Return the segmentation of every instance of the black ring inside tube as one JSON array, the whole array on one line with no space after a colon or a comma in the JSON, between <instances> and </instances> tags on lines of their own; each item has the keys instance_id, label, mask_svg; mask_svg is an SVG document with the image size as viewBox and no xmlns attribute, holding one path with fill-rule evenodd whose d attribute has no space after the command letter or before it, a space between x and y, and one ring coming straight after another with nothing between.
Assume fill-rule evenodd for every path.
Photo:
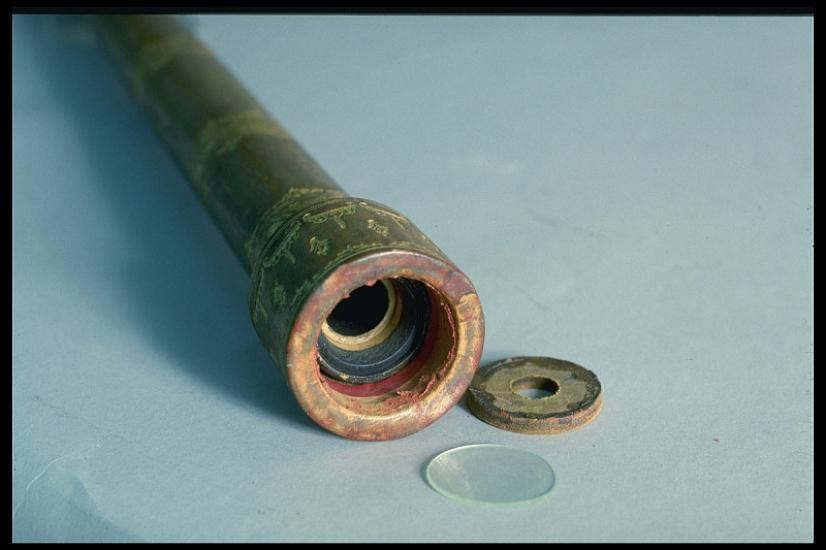
<instances>
[{"instance_id":1,"label":"black ring inside tube","mask_svg":"<svg viewBox=\"0 0 826 550\"><path fill-rule=\"evenodd\" d=\"M405 279L395 279L391 282L398 290L402 311L398 324L388 337L374 346L358 351L345 350L332 344L322 332L319 338L318 343L320 367L324 373L333 378L344 382L356 384L374 383L393 375L404 367L420 348L426 335L430 314L430 303L425 284L416 281Z\"/></svg>"}]
</instances>

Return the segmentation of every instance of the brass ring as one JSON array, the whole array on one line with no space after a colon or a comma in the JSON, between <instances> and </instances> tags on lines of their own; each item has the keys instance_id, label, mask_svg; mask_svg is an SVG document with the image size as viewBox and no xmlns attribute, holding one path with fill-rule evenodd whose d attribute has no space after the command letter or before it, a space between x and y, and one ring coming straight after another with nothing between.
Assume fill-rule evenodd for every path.
<instances>
[{"instance_id":1,"label":"brass ring","mask_svg":"<svg viewBox=\"0 0 826 550\"><path fill-rule=\"evenodd\" d=\"M485 422L504 430L532 434L554 434L578 428L592 421L601 412L602 402L601 384L593 372L571 362L547 357L515 357L479 368L469 388L468 405L473 414ZM525 396L526 390L545 395Z\"/></svg>"},{"instance_id":2,"label":"brass ring","mask_svg":"<svg viewBox=\"0 0 826 550\"><path fill-rule=\"evenodd\" d=\"M377 345L384 341L393 331L399 323L403 307L403 301L396 286L386 280L379 281L386 289L388 300L388 304L383 317L376 326L364 333L353 335L344 335L333 329L325 319L321 330L325 337L334 345L341 349L349 351L360 351Z\"/></svg>"}]
</instances>

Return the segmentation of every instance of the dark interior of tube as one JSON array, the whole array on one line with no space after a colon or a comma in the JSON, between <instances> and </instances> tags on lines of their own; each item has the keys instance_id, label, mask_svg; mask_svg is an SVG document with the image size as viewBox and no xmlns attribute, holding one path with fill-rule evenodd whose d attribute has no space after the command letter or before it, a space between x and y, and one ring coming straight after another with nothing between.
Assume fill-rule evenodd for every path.
<instances>
[{"instance_id":1,"label":"dark interior of tube","mask_svg":"<svg viewBox=\"0 0 826 550\"><path fill-rule=\"evenodd\" d=\"M449 300L436 288L421 281L407 278L387 278L358 288L340 300L328 316L322 327L318 341L318 357L320 381L329 391L329 395L343 405L366 413L389 414L422 398L430 391L437 389L454 362L458 340L456 313Z\"/></svg>"},{"instance_id":2,"label":"dark interior of tube","mask_svg":"<svg viewBox=\"0 0 826 550\"><path fill-rule=\"evenodd\" d=\"M401 278L381 280L372 285L360 286L340 301L327 318L322 328L318 343L320 368L324 374L334 380L349 384L373 384L389 378L404 369L421 349L428 333L431 314L431 300L426 285L415 280Z\"/></svg>"}]
</instances>

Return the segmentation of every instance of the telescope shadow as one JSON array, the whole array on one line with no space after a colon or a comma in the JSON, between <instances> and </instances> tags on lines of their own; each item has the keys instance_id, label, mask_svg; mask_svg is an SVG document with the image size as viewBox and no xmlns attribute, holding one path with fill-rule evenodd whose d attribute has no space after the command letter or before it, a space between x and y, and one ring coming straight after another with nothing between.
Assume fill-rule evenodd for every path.
<instances>
[{"instance_id":1,"label":"telescope shadow","mask_svg":"<svg viewBox=\"0 0 826 550\"><path fill-rule=\"evenodd\" d=\"M104 56L95 46L72 43L55 30L71 20L52 15L26 19L33 27L32 54L63 103L63 114L69 118L91 159L89 163L96 172L92 182L125 230L132 244L127 253L102 260L91 269L105 271L104 276L117 278L125 290L123 317L178 368L226 398L234 399L300 427L324 432L300 408L281 373L277 371L253 330L246 307L249 279L185 179Z\"/></svg>"}]
</instances>

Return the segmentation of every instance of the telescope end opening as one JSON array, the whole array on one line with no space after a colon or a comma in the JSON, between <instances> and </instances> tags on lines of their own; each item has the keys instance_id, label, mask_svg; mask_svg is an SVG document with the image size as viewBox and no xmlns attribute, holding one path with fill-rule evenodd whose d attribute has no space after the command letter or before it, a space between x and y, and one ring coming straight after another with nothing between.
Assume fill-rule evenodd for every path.
<instances>
[{"instance_id":1,"label":"telescope end opening","mask_svg":"<svg viewBox=\"0 0 826 550\"><path fill-rule=\"evenodd\" d=\"M480 304L474 288L465 275L449 262L412 251L392 250L367 254L337 268L308 299L299 313L289 338L287 358L287 377L304 411L324 428L350 439L383 440L406 436L432 423L458 402L472 379L481 356L484 326Z\"/></svg>"}]
</instances>

